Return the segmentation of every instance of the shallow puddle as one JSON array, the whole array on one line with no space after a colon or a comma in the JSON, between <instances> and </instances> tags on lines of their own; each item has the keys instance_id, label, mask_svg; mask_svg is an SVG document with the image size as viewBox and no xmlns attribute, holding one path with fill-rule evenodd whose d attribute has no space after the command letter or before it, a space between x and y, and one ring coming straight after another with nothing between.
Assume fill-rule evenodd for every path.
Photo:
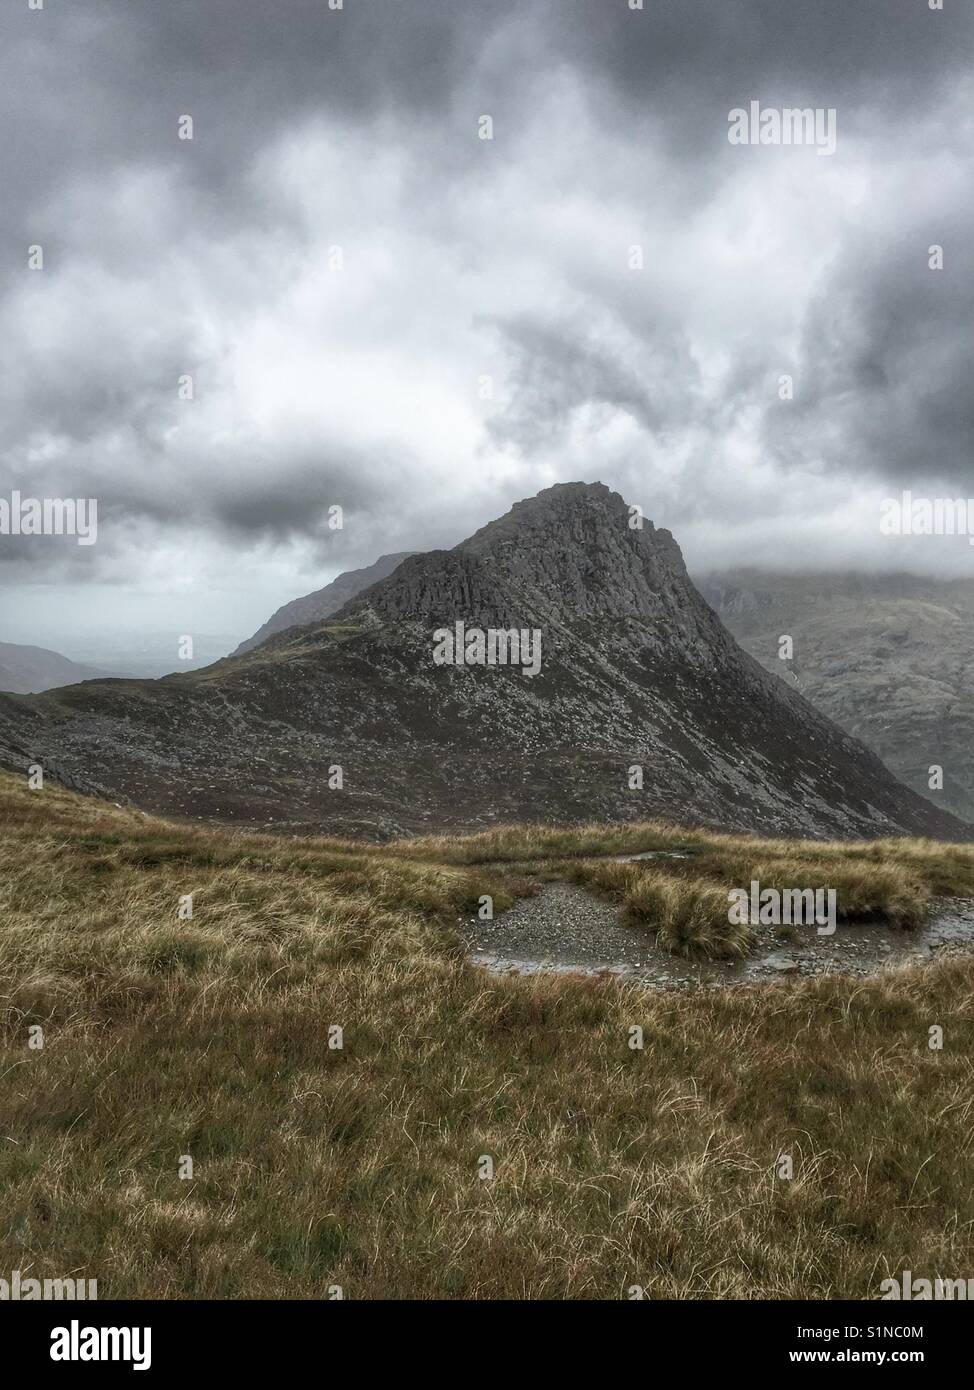
<instances>
[{"instance_id":1,"label":"shallow puddle","mask_svg":"<svg viewBox=\"0 0 974 1390\"><path fill-rule=\"evenodd\" d=\"M758 927L756 944L747 959L731 962L686 961L658 948L653 932L624 921L618 906L579 887L560 882L548 885L534 898L522 899L492 922L461 918L458 926L468 946L470 959L493 972L609 974L661 988L721 987L827 973L866 975L890 967L923 961L944 950L974 950L974 899L936 899L930 920L924 927L909 931L893 929L881 923L839 924L833 936L819 936L814 926L790 927L785 938L775 926Z\"/></svg>"}]
</instances>

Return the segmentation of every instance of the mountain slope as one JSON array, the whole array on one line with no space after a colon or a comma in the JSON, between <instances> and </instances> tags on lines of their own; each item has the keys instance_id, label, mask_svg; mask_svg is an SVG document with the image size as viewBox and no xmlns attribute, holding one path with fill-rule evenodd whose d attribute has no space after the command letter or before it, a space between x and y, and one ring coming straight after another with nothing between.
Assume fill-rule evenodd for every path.
<instances>
[{"instance_id":1,"label":"mountain slope","mask_svg":"<svg viewBox=\"0 0 974 1390\"><path fill-rule=\"evenodd\" d=\"M974 580L940 581L903 574L786 574L739 570L710 576L697 585L742 646L773 673L781 676L845 729L874 749L902 780L935 803L969 820L974 819ZM795 640L792 662L778 659L778 638L785 633ZM944 769L943 790L929 790L929 769L936 764Z\"/></svg>"},{"instance_id":2,"label":"mountain slope","mask_svg":"<svg viewBox=\"0 0 974 1390\"><path fill-rule=\"evenodd\" d=\"M906 832L962 839L971 831L898 783L875 757L741 651L688 579L678 545L666 530L630 530L627 506L603 485L564 484L528 499L451 551L416 554L325 622L286 630L244 656L157 682L106 681L30 698L0 697L0 760L15 768L37 759L62 781L169 813L379 836L436 828L477 828L509 820L641 819L653 815L713 826L788 834L847 836ZM515 666L435 664L435 631L460 622L481 629L538 629L542 643L541 669L532 679ZM640 766L644 786L630 789L629 768Z\"/></svg>"},{"instance_id":3,"label":"mountain slope","mask_svg":"<svg viewBox=\"0 0 974 1390\"><path fill-rule=\"evenodd\" d=\"M253 636L238 645L231 655L237 656L254 649L274 634L295 626L323 620L339 610L343 605L376 582L389 576L411 552L399 552L381 556L372 565L343 573L324 588L293 600L280 607L258 630Z\"/></svg>"},{"instance_id":4,"label":"mountain slope","mask_svg":"<svg viewBox=\"0 0 974 1390\"><path fill-rule=\"evenodd\" d=\"M0 691L29 694L98 677L101 673L95 669L74 662L54 651L34 646L0 642Z\"/></svg>"}]
</instances>

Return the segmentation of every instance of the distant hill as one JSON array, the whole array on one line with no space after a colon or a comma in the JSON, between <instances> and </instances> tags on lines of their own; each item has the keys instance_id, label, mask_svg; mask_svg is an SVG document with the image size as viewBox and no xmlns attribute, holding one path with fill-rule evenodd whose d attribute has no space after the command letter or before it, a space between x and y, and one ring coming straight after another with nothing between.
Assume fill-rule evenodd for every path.
<instances>
[{"instance_id":1,"label":"distant hill","mask_svg":"<svg viewBox=\"0 0 974 1390\"><path fill-rule=\"evenodd\" d=\"M391 574L412 552L398 552L382 556L370 566L344 572L324 588L293 600L279 608L252 637L241 643L232 654L236 656L254 649L273 635L290 627L323 620L338 611L344 604L375 583Z\"/></svg>"},{"instance_id":2,"label":"distant hill","mask_svg":"<svg viewBox=\"0 0 974 1390\"><path fill-rule=\"evenodd\" d=\"M0 696L0 764L19 771L38 760L56 781L165 813L378 838L431 830L477 829L503 822L626 821L654 816L706 826L828 838L905 833L964 840L974 831L896 781L879 759L741 650L690 582L677 541L648 522L634 531L625 501L600 483L558 485L522 502L452 550L413 555L330 617L273 635L254 651L159 681L105 680L34 696ZM530 677L517 664L438 664L433 655L455 622L482 631L538 630L542 644L540 668ZM630 785L633 765L642 768L642 785Z\"/></svg>"},{"instance_id":3,"label":"distant hill","mask_svg":"<svg viewBox=\"0 0 974 1390\"><path fill-rule=\"evenodd\" d=\"M739 569L697 579L699 589L743 647L767 668L801 693L846 730L875 750L893 772L919 793L968 820L974 820L974 580L939 581L905 574L788 574ZM779 636L792 636L795 656L790 663L778 658ZM929 790L929 768L935 764L944 767L944 790Z\"/></svg>"},{"instance_id":4,"label":"distant hill","mask_svg":"<svg viewBox=\"0 0 974 1390\"><path fill-rule=\"evenodd\" d=\"M38 693L53 688L99 677L103 672L74 662L51 650L33 646L0 642L0 691L22 694Z\"/></svg>"}]
</instances>

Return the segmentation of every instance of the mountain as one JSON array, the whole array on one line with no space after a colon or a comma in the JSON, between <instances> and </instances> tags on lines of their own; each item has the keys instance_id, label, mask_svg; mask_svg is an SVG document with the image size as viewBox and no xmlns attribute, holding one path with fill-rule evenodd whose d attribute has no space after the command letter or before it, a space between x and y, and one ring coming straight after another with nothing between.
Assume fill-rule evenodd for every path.
<instances>
[{"instance_id":1,"label":"mountain","mask_svg":"<svg viewBox=\"0 0 974 1390\"><path fill-rule=\"evenodd\" d=\"M972 830L897 782L877 758L740 649L690 581L674 537L648 522L634 531L625 501L600 483L558 485L524 501L453 549L414 555L329 618L274 635L256 649L199 671L152 681L101 681L32 697L0 696L0 764L17 769L37 760L57 781L171 815L376 837L439 829L474 829L505 821L635 820L655 816L710 826L822 837L908 833L965 839ZM487 633L512 629L541 636L541 666L533 676L517 665L436 663L456 622ZM628 786L633 766L642 767L642 788Z\"/></svg>"},{"instance_id":2,"label":"mountain","mask_svg":"<svg viewBox=\"0 0 974 1390\"><path fill-rule=\"evenodd\" d=\"M0 691L19 693L33 693L98 677L101 673L95 669L74 662L53 651L33 646L0 642Z\"/></svg>"},{"instance_id":3,"label":"mountain","mask_svg":"<svg viewBox=\"0 0 974 1390\"><path fill-rule=\"evenodd\" d=\"M407 551L383 555L372 565L343 573L324 588L288 602L276 611L269 620L262 625L254 635L240 644L231 655L237 656L254 649L270 637L293 626L322 621L336 612L347 602L378 581L387 577L412 553Z\"/></svg>"},{"instance_id":4,"label":"mountain","mask_svg":"<svg viewBox=\"0 0 974 1390\"><path fill-rule=\"evenodd\" d=\"M764 666L796 688L833 720L875 750L897 776L936 804L974 821L974 580L939 581L905 574L783 574L740 569L698 579L698 587L742 646ZM794 639L794 657L789 663L778 658L778 638L787 634ZM944 785L941 791L929 789L929 769L936 764L944 769Z\"/></svg>"}]
</instances>

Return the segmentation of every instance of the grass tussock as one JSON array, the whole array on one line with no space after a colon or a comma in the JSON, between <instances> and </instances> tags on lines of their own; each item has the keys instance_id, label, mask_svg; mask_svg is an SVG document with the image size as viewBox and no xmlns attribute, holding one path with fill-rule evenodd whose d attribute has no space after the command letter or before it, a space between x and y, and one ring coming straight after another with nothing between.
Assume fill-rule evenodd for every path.
<instances>
[{"instance_id":1,"label":"grass tussock","mask_svg":"<svg viewBox=\"0 0 974 1390\"><path fill-rule=\"evenodd\" d=\"M489 977L463 961L450 927L488 891L504 904L505 884L454 844L456 863L361 847L178 827L51 789L32 794L10 777L0 783L0 1270L98 1279L100 1297L322 1297L337 1283L350 1298L623 1298L635 1283L650 1297L876 1297L881 1279L909 1267L916 1278L971 1269L974 961L959 957L865 981L831 977L734 992L658 993L608 980ZM693 915L631 878L655 914L671 912L674 940L693 928ZM930 887L930 852L904 848L903 861ZM791 1155L794 1177L777 1177L779 1155ZM945 1030L942 1050L927 1046L933 1024ZM180 919L177 905L191 893L193 918ZM482 1156L493 1159L494 1177L480 1180ZM545 841L539 859L574 841ZM511 831L512 858L529 858Z\"/></svg>"},{"instance_id":2,"label":"grass tussock","mask_svg":"<svg viewBox=\"0 0 974 1390\"><path fill-rule=\"evenodd\" d=\"M728 914L728 895L726 889L709 882L687 877L680 877L638 864L584 861L576 862L567 861L564 866L565 876L573 881L616 897L624 903L632 918L656 931L657 943L664 949L683 957L727 958L744 957L756 935L748 924L731 924Z\"/></svg>"},{"instance_id":3,"label":"grass tussock","mask_svg":"<svg viewBox=\"0 0 974 1390\"><path fill-rule=\"evenodd\" d=\"M879 920L898 928L917 928L927 917L931 895L924 881L909 868L887 864L815 862L807 858L763 858L744 856L735 859L702 857L682 866L670 861L659 861L665 868L643 863L622 863L593 860L563 861L557 870L572 881L619 899L634 919L656 930L658 945L683 957L730 958L746 956L756 936L750 924L731 921L729 890L748 889L753 879L762 890L831 889L836 892L836 916L839 921Z\"/></svg>"}]
</instances>

